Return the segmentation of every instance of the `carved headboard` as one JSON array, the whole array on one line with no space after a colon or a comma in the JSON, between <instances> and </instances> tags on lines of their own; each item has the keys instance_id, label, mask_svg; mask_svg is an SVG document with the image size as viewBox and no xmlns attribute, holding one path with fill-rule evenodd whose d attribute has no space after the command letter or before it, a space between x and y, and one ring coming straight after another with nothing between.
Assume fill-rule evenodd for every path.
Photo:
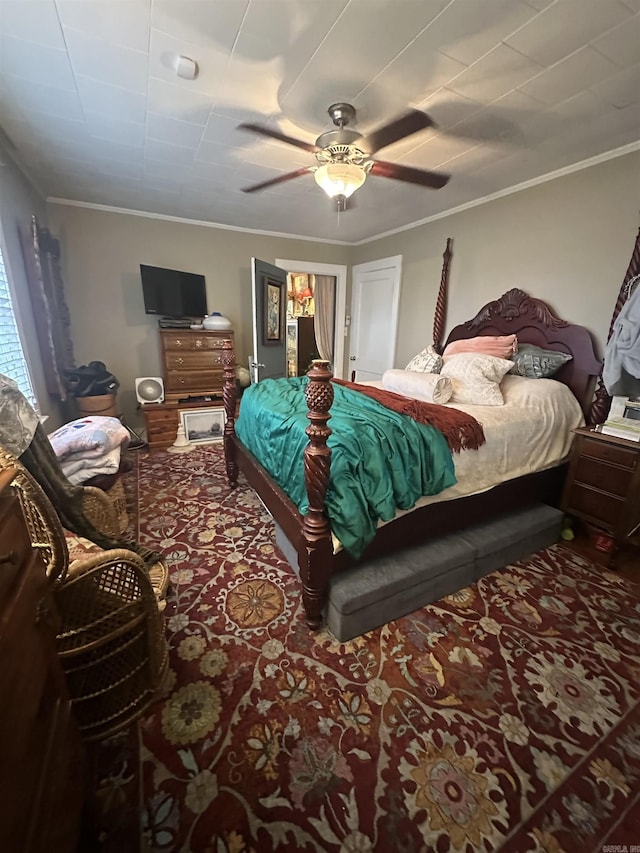
<instances>
[{"instance_id":1,"label":"carved headboard","mask_svg":"<svg viewBox=\"0 0 640 853\"><path fill-rule=\"evenodd\" d=\"M570 323L557 317L543 301L529 296L521 290L514 288L496 300L485 305L474 318L453 328L445 343L481 335L506 335L516 333L519 343L526 343L571 354L573 359L567 363L552 377L567 385L578 400L588 422L596 377L601 373L602 362L596 356L592 336L585 327Z\"/></svg>"}]
</instances>

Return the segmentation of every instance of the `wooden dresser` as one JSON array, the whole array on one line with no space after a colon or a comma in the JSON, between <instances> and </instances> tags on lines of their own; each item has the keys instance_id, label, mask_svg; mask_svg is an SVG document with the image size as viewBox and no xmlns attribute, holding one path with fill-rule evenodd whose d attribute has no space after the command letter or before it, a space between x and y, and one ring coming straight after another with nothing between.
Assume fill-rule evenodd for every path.
<instances>
[{"instance_id":1,"label":"wooden dresser","mask_svg":"<svg viewBox=\"0 0 640 853\"><path fill-rule=\"evenodd\" d=\"M160 329L160 337L166 402L174 402L188 395L208 395L221 396L223 385L222 352L224 340L233 339L234 334L232 330L219 331Z\"/></svg>"},{"instance_id":2,"label":"wooden dresser","mask_svg":"<svg viewBox=\"0 0 640 853\"><path fill-rule=\"evenodd\" d=\"M142 406L148 445L151 451L169 448L175 441L181 411L202 408L221 408L223 404L222 392L223 388L222 349L225 340L233 339L235 333L231 330L220 331L161 329L160 336L165 394L165 402L161 404L146 404Z\"/></svg>"},{"instance_id":3,"label":"wooden dresser","mask_svg":"<svg viewBox=\"0 0 640 853\"><path fill-rule=\"evenodd\" d=\"M24 853L70 853L76 849L83 805L84 777L84 747L71 713L71 707L56 650L55 632L57 617L43 560L31 543L18 500L11 485L15 472L9 469L0 471L0 790L0 845L3 850Z\"/></svg>"},{"instance_id":4,"label":"wooden dresser","mask_svg":"<svg viewBox=\"0 0 640 853\"><path fill-rule=\"evenodd\" d=\"M571 459L562 499L562 508L567 514L577 518L612 537L617 547L640 544L640 443L619 438L601 433L588 428L576 429Z\"/></svg>"}]
</instances>

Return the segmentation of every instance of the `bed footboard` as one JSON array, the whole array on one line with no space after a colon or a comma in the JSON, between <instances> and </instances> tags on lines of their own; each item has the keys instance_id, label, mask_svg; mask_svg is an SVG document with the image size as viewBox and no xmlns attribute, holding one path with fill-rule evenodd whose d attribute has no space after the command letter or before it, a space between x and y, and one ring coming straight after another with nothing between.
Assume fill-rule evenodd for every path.
<instances>
[{"instance_id":1,"label":"bed footboard","mask_svg":"<svg viewBox=\"0 0 640 853\"><path fill-rule=\"evenodd\" d=\"M305 484L309 503L308 515L302 517L289 499L237 438L235 431L236 403L235 357L233 340L224 340L222 354L224 380L223 395L226 417L224 433L225 467L230 486L235 487L240 469L296 549L302 589L302 599L307 623L311 629L318 629L324 622L323 616L334 560L330 525L324 510L324 501L329 482L331 451L327 444L331 429L327 426L334 394L331 381L333 377L326 361L315 360L309 372L305 395L310 423L306 430L309 441L304 453Z\"/></svg>"}]
</instances>

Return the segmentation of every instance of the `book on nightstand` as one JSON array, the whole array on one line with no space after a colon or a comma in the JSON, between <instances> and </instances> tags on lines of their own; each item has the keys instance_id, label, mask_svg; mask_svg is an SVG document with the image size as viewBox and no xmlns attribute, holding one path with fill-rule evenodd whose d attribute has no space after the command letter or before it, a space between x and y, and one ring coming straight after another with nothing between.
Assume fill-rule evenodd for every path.
<instances>
[{"instance_id":1,"label":"book on nightstand","mask_svg":"<svg viewBox=\"0 0 640 853\"><path fill-rule=\"evenodd\" d=\"M596 425L596 431L609 435L633 441L640 441L640 420L619 416L609 417L603 424Z\"/></svg>"}]
</instances>

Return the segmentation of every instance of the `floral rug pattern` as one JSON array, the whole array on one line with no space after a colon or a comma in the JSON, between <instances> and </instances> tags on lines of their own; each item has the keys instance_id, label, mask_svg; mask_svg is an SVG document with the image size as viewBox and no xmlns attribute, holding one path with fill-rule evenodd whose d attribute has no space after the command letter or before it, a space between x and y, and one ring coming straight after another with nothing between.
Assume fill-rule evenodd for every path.
<instances>
[{"instance_id":1,"label":"floral rug pattern","mask_svg":"<svg viewBox=\"0 0 640 853\"><path fill-rule=\"evenodd\" d=\"M596 851L606 844L640 843L640 599L637 586L557 545L351 642L340 643L326 630L311 634L304 623L298 581L274 544L273 523L255 494L242 480L233 492L227 485L221 444L210 444L185 454L137 452L129 479L138 489L138 539L166 554L171 567L171 588L165 613L171 670L165 694L140 724L144 839L149 851L232 853L279 851L399 851Z\"/></svg>"}]
</instances>

